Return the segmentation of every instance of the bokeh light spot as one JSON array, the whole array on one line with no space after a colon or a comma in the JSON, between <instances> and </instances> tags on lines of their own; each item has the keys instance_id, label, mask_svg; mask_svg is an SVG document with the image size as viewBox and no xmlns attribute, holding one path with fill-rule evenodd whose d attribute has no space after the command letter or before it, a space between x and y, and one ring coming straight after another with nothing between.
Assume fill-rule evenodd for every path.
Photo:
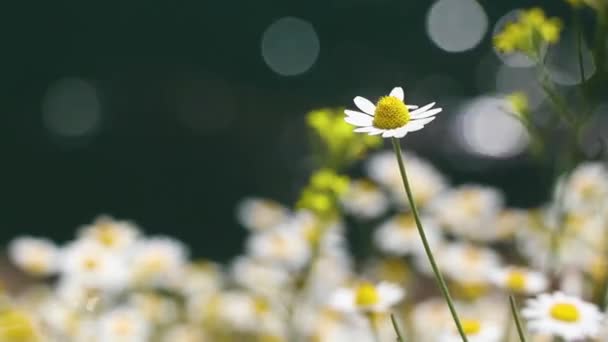
<instances>
[{"instance_id":1,"label":"bokeh light spot","mask_svg":"<svg viewBox=\"0 0 608 342\"><path fill-rule=\"evenodd\" d=\"M264 61L273 71L282 76L293 76L301 74L309 70L313 65L317 59L320 51L320 44L318 36L311 23L294 17L285 17L278 20L269 26L264 33L262 39L261 50Z\"/></svg>"},{"instance_id":2,"label":"bokeh light spot","mask_svg":"<svg viewBox=\"0 0 608 342\"><path fill-rule=\"evenodd\" d=\"M464 105L461 109L459 123L456 128L462 147L470 153L488 157L501 159L516 156L524 151L528 143L528 136L522 125L513 117L505 112L506 103L501 99L488 96L483 96L472 100Z\"/></svg>"},{"instance_id":3,"label":"bokeh light spot","mask_svg":"<svg viewBox=\"0 0 608 342\"><path fill-rule=\"evenodd\" d=\"M87 81L77 78L66 78L55 82L47 89L42 102L42 112L44 125L52 134L66 138L77 138L87 136L93 134L99 127L101 120L101 107L96 88Z\"/></svg>"},{"instance_id":4,"label":"bokeh light spot","mask_svg":"<svg viewBox=\"0 0 608 342\"><path fill-rule=\"evenodd\" d=\"M579 84L581 79L579 64L577 36L575 31L570 30L562 33L561 39L556 45L549 48L546 59L548 72L552 80L556 83L569 86ZM592 54L583 38L581 44L582 58L585 75L586 80L595 73L596 69Z\"/></svg>"},{"instance_id":5,"label":"bokeh light spot","mask_svg":"<svg viewBox=\"0 0 608 342\"><path fill-rule=\"evenodd\" d=\"M488 24L487 16L484 10L476 0L439 0L431 8L427 18L427 31L432 41L442 49L449 52L460 52L472 49L478 45L487 30Z\"/></svg>"}]
</instances>

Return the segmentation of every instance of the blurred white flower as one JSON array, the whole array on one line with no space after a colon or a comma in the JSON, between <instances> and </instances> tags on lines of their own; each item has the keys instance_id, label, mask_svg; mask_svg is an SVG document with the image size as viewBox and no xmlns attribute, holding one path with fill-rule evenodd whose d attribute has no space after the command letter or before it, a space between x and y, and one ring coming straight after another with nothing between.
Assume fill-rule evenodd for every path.
<instances>
[{"instance_id":1,"label":"blurred white flower","mask_svg":"<svg viewBox=\"0 0 608 342\"><path fill-rule=\"evenodd\" d=\"M394 284L386 282L382 282L376 285L368 282L363 282L353 287L345 287L336 290L331 297L329 302L329 306L335 309L346 313L369 312L385 312L402 300L406 292L400 287Z\"/></svg>"},{"instance_id":2,"label":"blurred white flower","mask_svg":"<svg viewBox=\"0 0 608 342\"><path fill-rule=\"evenodd\" d=\"M98 325L98 342L145 342L149 341L150 333L150 324L146 320L142 313L137 310L130 307L118 307L104 314L99 318Z\"/></svg>"},{"instance_id":3,"label":"blurred white flower","mask_svg":"<svg viewBox=\"0 0 608 342\"><path fill-rule=\"evenodd\" d=\"M491 187L475 185L464 185L450 190L444 193L433 201L429 208L441 225L445 226L448 231L459 236L478 241L494 241L499 237L494 226L496 219L503 208L504 199L502 193L496 189Z\"/></svg>"},{"instance_id":4,"label":"blurred white flower","mask_svg":"<svg viewBox=\"0 0 608 342\"><path fill-rule=\"evenodd\" d=\"M250 230L259 231L273 228L285 222L289 217L289 210L277 202L272 200L259 198L244 198L237 206L237 211L236 213L239 223Z\"/></svg>"},{"instance_id":5,"label":"blurred white flower","mask_svg":"<svg viewBox=\"0 0 608 342\"><path fill-rule=\"evenodd\" d=\"M442 267L442 271L451 279L463 285L470 285L474 284L479 285L488 283L488 276L490 272L500 267L500 259L498 254L493 250L488 248L477 246L471 244L454 242L446 245L438 252L438 262Z\"/></svg>"},{"instance_id":6,"label":"blurred white flower","mask_svg":"<svg viewBox=\"0 0 608 342\"><path fill-rule=\"evenodd\" d=\"M344 208L348 213L356 217L364 219L372 219L378 217L386 211L389 205L389 203L384 192L377 186L373 183L367 180L350 181L348 191L342 196L341 201Z\"/></svg>"},{"instance_id":7,"label":"blurred white flower","mask_svg":"<svg viewBox=\"0 0 608 342\"><path fill-rule=\"evenodd\" d=\"M243 291L225 291L219 295L219 300L216 304L218 309L218 317L220 321L227 325L229 329L244 332L252 332L276 335L280 335L284 334L284 319L275 312L274 304L265 298L257 297Z\"/></svg>"},{"instance_id":8,"label":"blurred white flower","mask_svg":"<svg viewBox=\"0 0 608 342\"><path fill-rule=\"evenodd\" d=\"M512 266L492 270L489 274L489 280L495 285L501 288L520 294L530 295L531 294L536 294L546 290L548 284L548 280L544 274L524 267Z\"/></svg>"},{"instance_id":9,"label":"blurred white flower","mask_svg":"<svg viewBox=\"0 0 608 342\"><path fill-rule=\"evenodd\" d=\"M77 240L67 245L63 250L61 256L60 270L63 276L81 284L85 287L103 290L117 291L123 289L127 284L129 273L125 259L109 251L98 243L90 240Z\"/></svg>"},{"instance_id":10,"label":"blurred white flower","mask_svg":"<svg viewBox=\"0 0 608 342\"><path fill-rule=\"evenodd\" d=\"M170 286L170 287L187 296L203 292L208 293L213 293L219 291L222 286L224 281L221 267L217 264L209 261L196 261L186 265L180 275L174 278L174 282Z\"/></svg>"},{"instance_id":11,"label":"blurred white flower","mask_svg":"<svg viewBox=\"0 0 608 342\"><path fill-rule=\"evenodd\" d=\"M599 209L604 208L608 205L608 171L603 163L595 162L589 162L581 164L575 168L565 182L558 186L564 186L563 192L564 200L564 207L569 211L597 212Z\"/></svg>"},{"instance_id":12,"label":"blurred white flower","mask_svg":"<svg viewBox=\"0 0 608 342\"><path fill-rule=\"evenodd\" d=\"M404 90L400 87L395 87L388 96L381 97L375 105L367 99L359 96L354 98L355 105L363 112L349 110L345 110L346 117L344 121L357 127L354 132L366 133L370 135L381 135L386 138L390 137L401 138L405 136L408 132L412 132L420 130L427 124L435 119L436 115L443 110L439 108L430 109L436 104L433 102L421 108L415 106L407 105L403 102L404 98ZM410 113L410 109L415 109L411 112Z\"/></svg>"},{"instance_id":13,"label":"blurred white flower","mask_svg":"<svg viewBox=\"0 0 608 342\"><path fill-rule=\"evenodd\" d=\"M26 236L22 236L11 241L8 247L8 255L11 261L20 269L30 275L37 276L46 276L54 274L58 270L59 254L58 249L52 241L44 238L38 238Z\"/></svg>"},{"instance_id":14,"label":"blurred white flower","mask_svg":"<svg viewBox=\"0 0 608 342\"><path fill-rule=\"evenodd\" d=\"M407 168L408 178L412 187L414 198L417 205L423 207L445 189L447 185L446 181L443 176L432 164L418 157L413 152L406 152L403 157ZM387 150L372 155L367 162L366 167L367 173L370 178L390 191L393 200L402 207L409 208L409 203L404 188L397 161L393 152Z\"/></svg>"},{"instance_id":15,"label":"blurred white flower","mask_svg":"<svg viewBox=\"0 0 608 342\"><path fill-rule=\"evenodd\" d=\"M261 263L246 257L239 257L232 263L231 272L232 277L236 283L253 292L261 295L279 297L290 279L290 276L285 269L274 266Z\"/></svg>"},{"instance_id":16,"label":"blurred white flower","mask_svg":"<svg viewBox=\"0 0 608 342\"><path fill-rule=\"evenodd\" d=\"M502 334L501 327L491 321L487 321L475 319L461 319L461 323L463 330L467 337L468 341L473 342L497 342L502 340ZM450 331L446 331L438 340L440 342L459 342L463 340L454 326Z\"/></svg>"},{"instance_id":17,"label":"blurred white flower","mask_svg":"<svg viewBox=\"0 0 608 342\"><path fill-rule=\"evenodd\" d=\"M374 233L374 242L382 252L393 255L403 256L412 254L425 256L423 244L422 244L413 215L409 213L407 214L401 214L394 216L384 223L379 226ZM435 221L430 217L424 215L421 219L427 238L432 249L436 249L442 242L442 236Z\"/></svg>"},{"instance_id":18,"label":"blurred white flower","mask_svg":"<svg viewBox=\"0 0 608 342\"><path fill-rule=\"evenodd\" d=\"M211 341L205 335L201 327L191 324L178 324L170 327L164 332L160 341L163 342L196 342Z\"/></svg>"},{"instance_id":19,"label":"blurred white flower","mask_svg":"<svg viewBox=\"0 0 608 342\"><path fill-rule=\"evenodd\" d=\"M117 253L126 252L134 244L140 233L137 227L132 223L125 221L118 221L106 216L101 216L94 221L91 225L86 225L81 228L79 232L79 238L84 239L90 239L96 241L102 246Z\"/></svg>"},{"instance_id":20,"label":"blurred white flower","mask_svg":"<svg viewBox=\"0 0 608 342\"><path fill-rule=\"evenodd\" d=\"M437 297L433 297L415 305L411 313L411 318L414 340L414 341L425 342L436 342L440 336L441 333L451 328L454 324L453 320L445 301Z\"/></svg>"},{"instance_id":21,"label":"blurred white flower","mask_svg":"<svg viewBox=\"0 0 608 342\"><path fill-rule=\"evenodd\" d=\"M289 270L296 270L301 268L309 261L311 254L309 243L305 236L297 229L293 226L289 225L282 225L271 230L255 233L249 236L247 242L247 250L250 256L259 261L283 267Z\"/></svg>"},{"instance_id":22,"label":"blurred white flower","mask_svg":"<svg viewBox=\"0 0 608 342\"><path fill-rule=\"evenodd\" d=\"M131 294L128 301L129 305L143 315L146 320L152 324L162 326L164 326L177 321L179 317L179 307L175 300L171 298L155 292L150 292L140 293L136 292Z\"/></svg>"},{"instance_id":23,"label":"blurred white flower","mask_svg":"<svg viewBox=\"0 0 608 342\"><path fill-rule=\"evenodd\" d=\"M187 261L187 248L178 240L168 237L157 236L159 237L151 237L137 242L133 249L130 260L130 268L133 284L137 286L169 286L175 283L173 279L182 275Z\"/></svg>"},{"instance_id":24,"label":"blurred white flower","mask_svg":"<svg viewBox=\"0 0 608 342\"><path fill-rule=\"evenodd\" d=\"M528 330L534 333L547 334L562 338L566 341L576 341L596 337L600 331L600 327L604 318L602 314L595 305L586 302L576 297L568 296L559 292L549 294L542 294L535 298L528 300L525 307L522 311L522 315L527 321Z\"/></svg>"}]
</instances>

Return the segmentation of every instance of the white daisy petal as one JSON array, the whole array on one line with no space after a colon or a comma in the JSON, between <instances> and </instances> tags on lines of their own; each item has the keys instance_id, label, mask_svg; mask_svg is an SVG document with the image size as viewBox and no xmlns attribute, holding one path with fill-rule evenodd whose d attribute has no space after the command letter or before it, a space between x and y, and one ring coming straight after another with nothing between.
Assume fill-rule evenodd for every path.
<instances>
[{"instance_id":1,"label":"white daisy petal","mask_svg":"<svg viewBox=\"0 0 608 342\"><path fill-rule=\"evenodd\" d=\"M373 115L375 111L376 107L375 106L372 102L367 99L360 96L358 96L354 98L354 102L359 109L368 114Z\"/></svg>"},{"instance_id":2,"label":"white daisy petal","mask_svg":"<svg viewBox=\"0 0 608 342\"><path fill-rule=\"evenodd\" d=\"M404 92L402 87L396 87L390 92L389 96L392 96L397 98L402 101L403 101L404 97Z\"/></svg>"},{"instance_id":3,"label":"white daisy petal","mask_svg":"<svg viewBox=\"0 0 608 342\"><path fill-rule=\"evenodd\" d=\"M348 117L358 118L359 119L366 120L368 119L373 120L373 117L367 114L362 113L354 111L348 111L347 116Z\"/></svg>"},{"instance_id":4,"label":"white daisy petal","mask_svg":"<svg viewBox=\"0 0 608 342\"><path fill-rule=\"evenodd\" d=\"M355 117L351 116L345 118L345 121L350 124L357 126L370 126L372 123L372 118L368 116L367 118L363 117Z\"/></svg>"},{"instance_id":5,"label":"white daisy petal","mask_svg":"<svg viewBox=\"0 0 608 342\"><path fill-rule=\"evenodd\" d=\"M354 132L361 133L368 133L376 130L376 128L372 126L368 126L366 127L360 127L355 129Z\"/></svg>"},{"instance_id":6,"label":"white daisy petal","mask_svg":"<svg viewBox=\"0 0 608 342\"><path fill-rule=\"evenodd\" d=\"M406 105L406 106L408 109L409 110L415 109L419 108L419 106L413 105Z\"/></svg>"},{"instance_id":7,"label":"white daisy petal","mask_svg":"<svg viewBox=\"0 0 608 342\"><path fill-rule=\"evenodd\" d=\"M368 116L370 115L359 111L349 110L348 109L343 112L348 116L352 116L363 115Z\"/></svg>"},{"instance_id":8,"label":"white daisy petal","mask_svg":"<svg viewBox=\"0 0 608 342\"><path fill-rule=\"evenodd\" d=\"M384 133L385 130L376 128L374 126L375 130L369 132L370 135L378 135Z\"/></svg>"},{"instance_id":9,"label":"white daisy petal","mask_svg":"<svg viewBox=\"0 0 608 342\"><path fill-rule=\"evenodd\" d=\"M422 125L424 126L425 125L429 123L435 119L437 117L427 117L429 118L418 119L414 119L410 121L411 124Z\"/></svg>"},{"instance_id":10,"label":"white daisy petal","mask_svg":"<svg viewBox=\"0 0 608 342\"><path fill-rule=\"evenodd\" d=\"M421 112L415 115L411 115L411 118L414 119L419 119L429 117L437 114L441 112L442 110L442 108L434 108L436 109L429 110L425 112Z\"/></svg>"},{"instance_id":11,"label":"white daisy petal","mask_svg":"<svg viewBox=\"0 0 608 342\"><path fill-rule=\"evenodd\" d=\"M396 131L395 129L390 129L392 130L387 130L382 133L382 137L387 138L389 137L393 137Z\"/></svg>"},{"instance_id":12,"label":"white daisy petal","mask_svg":"<svg viewBox=\"0 0 608 342\"><path fill-rule=\"evenodd\" d=\"M417 109L410 113L410 115L412 118L420 114L421 113L425 112L431 108L435 105L435 101L431 103L426 105L422 107Z\"/></svg>"}]
</instances>

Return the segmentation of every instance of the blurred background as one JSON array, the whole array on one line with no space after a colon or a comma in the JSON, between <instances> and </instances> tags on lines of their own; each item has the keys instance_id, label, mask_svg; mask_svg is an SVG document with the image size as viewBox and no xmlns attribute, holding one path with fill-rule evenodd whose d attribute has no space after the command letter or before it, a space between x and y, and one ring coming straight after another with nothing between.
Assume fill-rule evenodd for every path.
<instances>
[{"instance_id":1,"label":"blurred background","mask_svg":"<svg viewBox=\"0 0 608 342\"><path fill-rule=\"evenodd\" d=\"M502 111L494 96L524 88L541 114L544 103L526 61L505 58L492 50L491 35L510 10L539 5L550 15L569 19L565 1L487 1L461 0L416 1L396 0L332 0L299 2L230 0L85 2L83 1L15 2L7 13L0 98L1 132L0 192L4 206L0 218L0 241L6 242L17 234L45 235L62 242L73 236L74 229L102 214L133 220L150 233L167 233L187 242L197 256L224 260L241 250L245 233L234 218L235 204L244 196L257 195L292 204L311 170L304 117L308 111L321 107L352 107L352 97L360 95L374 99L398 85L405 88L407 101L418 105L435 100L445 109L437 122L403 141L404 147L429 159L455 183L477 182L500 186L506 193L510 206L529 207L545 201L551 188L550 171L526 156L526 132ZM576 68L568 64L569 42L566 37L553 77L565 86L571 86Z\"/></svg>"}]
</instances>

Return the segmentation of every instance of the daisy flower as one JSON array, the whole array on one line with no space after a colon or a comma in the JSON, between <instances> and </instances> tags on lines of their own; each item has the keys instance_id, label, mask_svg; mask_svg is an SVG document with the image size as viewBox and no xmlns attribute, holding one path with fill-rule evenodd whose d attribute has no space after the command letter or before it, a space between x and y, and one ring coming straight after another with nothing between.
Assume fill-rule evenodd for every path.
<instances>
[{"instance_id":1,"label":"daisy flower","mask_svg":"<svg viewBox=\"0 0 608 342\"><path fill-rule=\"evenodd\" d=\"M14 264L22 270L30 275L39 276L45 276L50 275L56 272L58 267L58 249L53 242L47 239L30 237L25 236L16 239L11 242L8 248L8 253L9 257Z\"/></svg>"},{"instance_id":2,"label":"daisy flower","mask_svg":"<svg viewBox=\"0 0 608 342\"><path fill-rule=\"evenodd\" d=\"M532 332L543 334L550 334L568 341L582 340L586 338L594 338L599 332L603 317L597 307L578 298L566 295L560 292L550 294L542 294L535 298L528 300L526 306L522 311L522 315L528 322L528 329Z\"/></svg>"},{"instance_id":3,"label":"daisy flower","mask_svg":"<svg viewBox=\"0 0 608 342\"><path fill-rule=\"evenodd\" d=\"M140 234L140 232L134 224L126 221L119 221L107 216L100 216L91 225L87 225L82 227L79 232L79 237L83 239L90 239L95 241L110 251L119 253L127 251L131 247L133 246Z\"/></svg>"},{"instance_id":4,"label":"daisy flower","mask_svg":"<svg viewBox=\"0 0 608 342\"><path fill-rule=\"evenodd\" d=\"M510 267L501 268L494 270L489 274L489 278L492 283L501 288L518 293L525 294L535 294L544 291L548 285L548 279L541 273L522 267L508 266Z\"/></svg>"},{"instance_id":5,"label":"daisy flower","mask_svg":"<svg viewBox=\"0 0 608 342\"><path fill-rule=\"evenodd\" d=\"M329 304L335 310L347 313L364 312L385 312L404 298L404 290L398 286L394 284L386 282L382 282L377 285L367 282L363 282L354 287L348 288L340 288L334 292L330 299Z\"/></svg>"},{"instance_id":6,"label":"daisy flower","mask_svg":"<svg viewBox=\"0 0 608 342\"><path fill-rule=\"evenodd\" d=\"M461 323L463 330L466 335L469 342L499 342L502 338L502 332L501 327L494 322L474 319L462 319ZM439 338L439 342L458 342L463 340L455 329L446 332Z\"/></svg>"},{"instance_id":7,"label":"daisy flower","mask_svg":"<svg viewBox=\"0 0 608 342\"><path fill-rule=\"evenodd\" d=\"M423 256L424 252L423 246L420 242L420 237L412 214L400 214L393 217L381 225L374 233L374 241L380 250L388 254L401 256L413 254ZM424 225L425 231L431 247L436 248L442 243L442 237L436 223L432 218L423 216L421 219Z\"/></svg>"},{"instance_id":8,"label":"daisy flower","mask_svg":"<svg viewBox=\"0 0 608 342\"><path fill-rule=\"evenodd\" d=\"M137 286L147 285L152 286L168 286L174 284L174 278L180 276L185 270L188 253L186 246L180 241L169 237L159 236L149 238L140 241L134 246L131 257L131 272L133 284Z\"/></svg>"},{"instance_id":9,"label":"daisy flower","mask_svg":"<svg viewBox=\"0 0 608 342\"><path fill-rule=\"evenodd\" d=\"M476 284L480 285L488 283L488 275L490 271L499 267L500 263L499 255L493 250L485 247L476 246L472 244L459 242L454 242L441 249L439 256L440 261L444 267L446 276L459 283L467 285Z\"/></svg>"},{"instance_id":10,"label":"daisy flower","mask_svg":"<svg viewBox=\"0 0 608 342\"><path fill-rule=\"evenodd\" d=\"M373 183L367 180L358 180L350 182L348 191L342 196L341 201L345 210L356 217L364 219L372 219L378 217L386 211L389 205L389 202L384 193L380 188Z\"/></svg>"},{"instance_id":11,"label":"daisy flower","mask_svg":"<svg viewBox=\"0 0 608 342\"><path fill-rule=\"evenodd\" d=\"M148 341L150 333L150 323L145 318L143 314L137 310L129 307L122 307L113 309L102 316L98 322L98 334L100 342L118 342L122 341L127 342L143 342Z\"/></svg>"},{"instance_id":12,"label":"daisy flower","mask_svg":"<svg viewBox=\"0 0 608 342\"><path fill-rule=\"evenodd\" d=\"M381 97L375 106L369 99L358 96L354 98L354 103L361 111L345 110L346 117L344 121L357 127L354 132L367 133L370 135L381 135L385 138L391 137L400 138L404 137L408 132L412 132L420 130L427 124L434 120L436 115L443 110L439 108L430 109L436 104L434 102L422 107L407 105L404 102L404 90L400 87L395 87L388 96Z\"/></svg>"},{"instance_id":13,"label":"daisy flower","mask_svg":"<svg viewBox=\"0 0 608 342\"><path fill-rule=\"evenodd\" d=\"M273 228L287 220L289 216L289 210L277 202L269 199L255 198L244 198L238 205L236 211L238 222L248 229L254 231L261 231L266 229Z\"/></svg>"}]
</instances>

